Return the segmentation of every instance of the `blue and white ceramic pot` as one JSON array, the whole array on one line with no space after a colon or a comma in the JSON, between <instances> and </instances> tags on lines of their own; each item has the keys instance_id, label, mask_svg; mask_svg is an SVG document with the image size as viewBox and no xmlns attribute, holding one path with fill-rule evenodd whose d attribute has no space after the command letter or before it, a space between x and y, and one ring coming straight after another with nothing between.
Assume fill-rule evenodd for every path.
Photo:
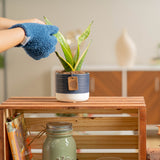
<instances>
[{"instance_id":1,"label":"blue and white ceramic pot","mask_svg":"<svg viewBox=\"0 0 160 160\"><path fill-rule=\"evenodd\" d=\"M79 74L75 73L66 73L56 72L56 99L60 101L67 101L71 102L78 101L84 101L88 100L89 96L89 73L85 73Z\"/></svg>"}]
</instances>

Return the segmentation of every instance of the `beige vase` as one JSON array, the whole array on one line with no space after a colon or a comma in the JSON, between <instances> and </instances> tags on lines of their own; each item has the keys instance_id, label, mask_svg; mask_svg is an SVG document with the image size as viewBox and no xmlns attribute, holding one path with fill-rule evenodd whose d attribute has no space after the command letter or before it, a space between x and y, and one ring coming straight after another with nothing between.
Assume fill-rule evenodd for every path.
<instances>
[{"instance_id":1,"label":"beige vase","mask_svg":"<svg viewBox=\"0 0 160 160\"><path fill-rule=\"evenodd\" d=\"M116 44L116 53L118 64L118 65L126 67L132 67L135 63L136 56L137 52L136 47L133 41L130 37L127 31L125 30L124 29L121 35L117 41Z\"/></svg>"}]
</instances>

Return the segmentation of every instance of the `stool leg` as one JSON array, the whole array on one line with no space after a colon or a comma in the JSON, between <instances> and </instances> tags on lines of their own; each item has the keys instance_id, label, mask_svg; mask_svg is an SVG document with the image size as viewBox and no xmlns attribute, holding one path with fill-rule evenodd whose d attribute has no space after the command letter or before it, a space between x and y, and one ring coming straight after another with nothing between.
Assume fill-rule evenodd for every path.
<instances>
[{"instance_id":1,"label":"stool leg","mask_svg":"<svg viewBox=\"0 0 160 160\"><path fill-rule=\"evenodd\" d=\"M5 160L4 153L5 144L4 146L5 142L3 141L5 141L4 136L4 126L5 128L4 121L4 110L0 109L0 159Z\"/></svg>"},{"instance_id":2,"label":"stool leg","mask_svg":"<svg viewBox=\"0 0 160 160\"><path fill-rule=\"evenodd\" d=\"M12 160L12 157L10 149L9 144L8 138L5 126L6 117L5 114L5 110L1 109L0 110L0 160Z\"/></svg>"},{"instance_id":3,"label":"stool leg","mask_svg":"<svg viewBox=\"0 0 160 160\"><path fill-rule=\"evenodd\" d=\"M138 113L139 119L138 117L139 121L138 123L139 123L138 127L139 126L138 132L139 136L139 160L146 160L146 108L140 108L139 111L139 115Z\"/></svg>"}]
</instances>

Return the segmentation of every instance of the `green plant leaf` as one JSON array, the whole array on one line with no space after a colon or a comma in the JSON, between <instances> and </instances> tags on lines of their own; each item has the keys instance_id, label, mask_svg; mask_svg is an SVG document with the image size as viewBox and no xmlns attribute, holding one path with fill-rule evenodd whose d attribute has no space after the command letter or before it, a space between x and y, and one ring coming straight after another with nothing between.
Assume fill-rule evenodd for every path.
<instances>
[{"instance_id":1,"label":"green plant leaf","mask_svg":"<svg viewBox=\"0 0 160 160\"><path fill-rule=\"evenodd\" d=\"M92 21L87 28L81 35L80 37L79 35L78 42L79 45L89 36L90 32L91 25L93 24L93 21Z\"/></svg>"},{"instance_id":2,"label":"green plant leaf","mask_svg":"<svg viewBox=\"0 0 160 160\"><path fill-rule=\"evenodd\" d=\"M73 58L74 62L74 67L77 62L79 58L80 48L79 44L77 47L77 51Z\"/></svg>"},{"instance_id":3,"label":"green plant leaf","mask_svg":"<svg viewBox=\"0 0 160 160\"><path fill-rule=\"evenodd\" d=\"M47 17L43 16L44 20L45 20L45 24L49 25L53 25L52 24L48 19Z\"/></svg>"},{"instance_id":4,"label":"green plant leaf","mask_svg":"<svg viewBox=\"0 0 160 160\"><path fill-rule=\"evenodd\" d=\"M74 57L73 58L75 64L76 64L79 58L80 48L81 43L89 36L90 32L91 25L93 24L93 21L92 21L84 32L79 36L78 41L77 51Z\"/></svg>"},{"instance_id":5,"label":"green plant leaf","mask_svg":"<svg viewBox=\"0 0 160 160\"><path fill-rule=\"evenodd\" d=\"M83 63L85 57L87 53L89 47L91 43L91 40L90 42L85 50L77 62L74 68L75 71L80 71L81 69L81 67Z\"/></svg>"},{"instance_id":6,"label":"green plant leaf","mask_svg":"<svg viewBox=\"0 0 160 160\"><path fill-rule=\"evenodd\" d=\"M72 55L70 48L70 47L67 42L66 40L60 31L59 31L55 34L54 35L57 39L60 44L64 54L66 61L72 65L73 67L74 63ZM52 25L52 23L44 16L45 23L48 25Z\"/></svg>"},{"instance_id":7,"label":"green plant leaf","mask_svg":"<svg viewBox=\"0 0 160 160\"><path fill-rule=\"evenodd\" d=\"M0 68L4 68L4 58L1 54L0 57Z\"/></svg>"},{"instance_id":8,"label":"green plant leaf","mask_svg":"<svg viewBox=\"0 0 160 160\"><path fill-rule=\"evenodd\" d=\"M70 72L70 71L74 71L74 70L70 63L68 63L63 57L62 58L56 50L55 52L56 54L59 59L65 70L65 71Z\"/></svg>"},{"instance_id":9,"label":"green plant leaf","mask_svg":"<svg viewBox=\"0 0 160 160\"><path fill-rule=\"evenodd\" d=\"M71 51L69 46L66 40L63 35L59 32L55 35L54 35L57 39L60 44L64 54L65 58L67 60L68 64L69 62L73 67L74 63Z\"/></svg>"}]
</instances>

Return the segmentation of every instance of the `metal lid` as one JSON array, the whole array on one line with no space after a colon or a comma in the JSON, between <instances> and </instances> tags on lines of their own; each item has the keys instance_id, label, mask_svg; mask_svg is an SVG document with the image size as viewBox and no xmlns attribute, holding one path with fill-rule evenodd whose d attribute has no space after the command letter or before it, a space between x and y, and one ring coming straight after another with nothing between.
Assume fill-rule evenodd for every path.
<instances>
[{"instance_id":1,"label":"metal lid","mask_svg":"<svg viewBox=\"0 0 160 160\"><path fill-rule=\"evenodd\" d=\"M46 127L47 131L57 132L70 131L72 130L72 123L64 122L50 122L46 124Z\"/></svg>"}]
</instances>

